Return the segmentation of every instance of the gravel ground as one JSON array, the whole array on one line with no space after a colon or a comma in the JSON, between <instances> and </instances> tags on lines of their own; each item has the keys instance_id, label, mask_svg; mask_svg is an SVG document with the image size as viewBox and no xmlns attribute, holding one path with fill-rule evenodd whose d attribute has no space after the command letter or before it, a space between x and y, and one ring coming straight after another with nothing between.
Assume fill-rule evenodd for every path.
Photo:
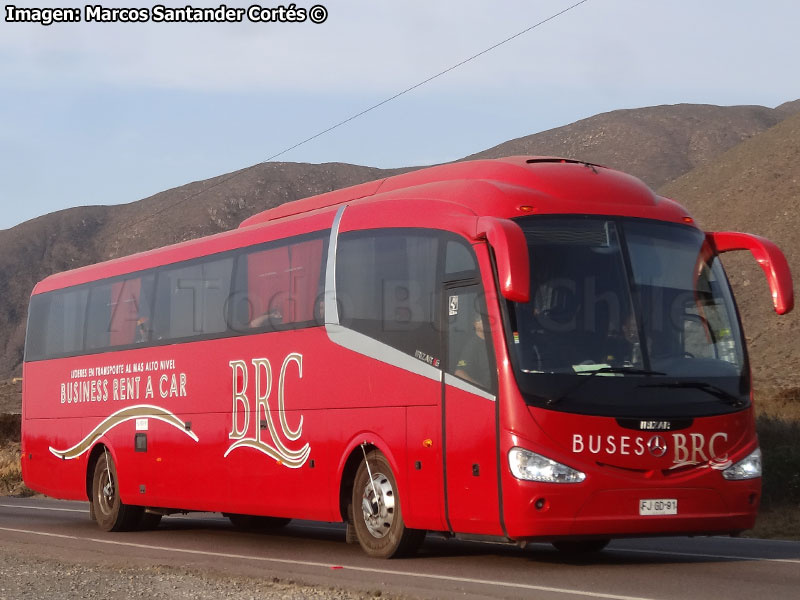
<instances>
[{"instance_id":1,"label":"gravel ground","mask_svg":"<svg viewBox=\"0 0 800 600\"><path fill-rule=\"evenodd\" d=\"M316 588L275 579L267 580L244 577L227 576L217 573L161 566L134 567L108 564L99 565L75 563L49 557L29 555L18 547L8 547L0 545L0 600L39 600L44 598L75 599L128 600L134 598L145 598L153 600L180 599L205 600L254 600L269 599L292 600L310 599L315 600L365 600L398 598L377 592L367 594L338 589Z\"/></svg>"}]
</instances>

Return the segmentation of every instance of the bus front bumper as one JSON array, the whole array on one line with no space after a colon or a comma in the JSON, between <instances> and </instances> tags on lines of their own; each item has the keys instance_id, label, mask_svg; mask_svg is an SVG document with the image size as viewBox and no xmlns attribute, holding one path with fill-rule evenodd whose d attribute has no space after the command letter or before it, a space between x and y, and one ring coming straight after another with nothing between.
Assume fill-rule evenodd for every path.
<instances>
[{"instance_id":1,"label":"bus front bumper","mask_svg":"<svg viewBox=\"0 0 800 600\"><path fill-rule=\"evenodd\" d=\"M734 534L753 527L760 498L760 480L729 483L724 490L705 488L660 487L617 490L601 490L585 495L551 486L549 490L540 489L514 511L506 511L506 529L510 538L518 540L595 537L630 537L637 536Z\"/></svg>"}]
</instances>

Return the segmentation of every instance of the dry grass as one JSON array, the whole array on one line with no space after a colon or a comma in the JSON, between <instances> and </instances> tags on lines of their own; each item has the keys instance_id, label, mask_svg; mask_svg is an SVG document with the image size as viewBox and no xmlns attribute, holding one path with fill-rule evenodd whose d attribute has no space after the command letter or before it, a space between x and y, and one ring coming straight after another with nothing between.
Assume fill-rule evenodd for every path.
<instances>
[{"instance_id":1,"label":"dry grass","mask_svg":"<svg viewBox=\"0 0 800 600\"><path fill-rule=\"evenodd\" d=\"M800 540L800 506L793 509L775 510L769 510L761 509L757 518L756 524L753 530L746 532L745 537L771 539Z\"/></svg>"},{"instance_id":2,"label":"dry grass","mask_svg":"<svg viewBox=\"0 0 800 600\"><path fill-rule=\"evenodd\" d=\"M0 496L28 496L34 493L23 484L22 479L20 463L20 446L19 442L6 442L0 449Z\"/></svg>"},{"instance_id":3,"label":"dry grass","mask_svg":"<svg viewBox=\"0 0 800 600\"><path fill-rule=\"evenodd\" d=\"M20 455L20 414L0 414L0 496L16 495L21 496L29 496L33 494L22 482Z\"/></svg>"},{"instance_id":4,"label":"dry grass","mask_svg":"<svg viewBox=\"0 0 800 600\"><path fill-rule=\"evenodd\" d=\"M786 388L756 390L755 395L755 401L756 411L759 416L764 416L781 420L800 423L800 387L790 387Z\"/></svg>"},{"instance_id":5,"label":"dry grass","mask_svg":"<svg viewBox=\"0 0 800 600\"><path fill-rule=\"evenodd\" d=\"M757 424L760 445L762 449L764 466L763 490L761 508L756 526L750 535L757 537L791 539L800 540L800 446L797 442L800 438L800 386L780 389L757 391L756 396Z\"/></svg>"}]
</instances>

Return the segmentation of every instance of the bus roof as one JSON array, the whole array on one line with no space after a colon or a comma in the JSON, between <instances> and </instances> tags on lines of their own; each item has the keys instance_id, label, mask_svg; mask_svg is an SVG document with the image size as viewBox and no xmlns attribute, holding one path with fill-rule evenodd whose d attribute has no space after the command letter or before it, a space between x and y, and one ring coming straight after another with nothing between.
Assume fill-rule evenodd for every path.
<instances>
[{"instance_id":1,"label":"bus roof","mask_svg":"<svg viewBox=\"0 0 800 600\"><path fill-rule=\"evenodd\" d=\"M594 164L553 157L517 156L499 159L458 162L426 168L290 202L254 215L242 222L238 229L180 243L49 276L34 287L34 294L88 282L101 278L120 275L230 249L268 239L270 234L263 227L279 229L278 238L330 227L335 206L346 204L370 205L377 211L390 208L403 209L397 202L412 200L436 200L459 206L459 210L465 214L511 218L532 214L605 214L657 219L676 222L692 222L686 210L675 202L658 196L640 180L630 175ZM448 227L443 219L440 226Z\"/></svg>"},{"instance_id":2,"label":"bus roof","mask_svg":"<svg viewBox=\"0 0 800 600\"><path fill-rule=\"evenodd\" d=\"M658 196L640 180L630 175L595 164L554 157L515 156L505 158L458 162L426 168L321 194L281 205L254 215L242 222L242 228L352 202L376 202L400 197L448 200L465 206L479 216L488 215L509 218L521 216L520 205L525 207L523 212L610 214L645 217L687 223L688 212L673 201ZM476 193L470 194L471 187Z\"/></svg>"}]
</instances>

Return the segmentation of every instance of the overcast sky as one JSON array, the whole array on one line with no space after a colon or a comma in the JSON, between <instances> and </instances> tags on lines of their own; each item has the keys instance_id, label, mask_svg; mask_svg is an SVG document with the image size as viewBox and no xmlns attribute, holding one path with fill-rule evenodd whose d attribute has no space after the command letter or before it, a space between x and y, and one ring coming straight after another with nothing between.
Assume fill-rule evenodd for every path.
<instances>
[{"instance_id":1,"label":"overcast sky","mask_svg":"<svg viewBox=\"0 0 800 600\"><path fill-rule=\"evenodd\" d=\"M321 0L329 12L325 23L212 23L61 23L48 26L6 22L7 10L0 19L0 229L62 208L90 204L116 204L137 200L160 191L255 164L571 6L578 0ZM297 162L343 162L382 167L418 165L453 160L511 139L550 129L609 110L675 103L754 104L772 107L800 97L798 70L800 3L794 0L591 0L419 88L276 159ZM15 3L17 7L59 6L84 9L81 2ZM158 3L129 0L121 5L151 9ZM254 1L227 0L226 6L248 8ZM220 6L220 2L189 1L192 6ZM296 7L309 9L316 2L299 0ZM188 2L162 2L168 6L184 7Z\"/></svg>"}]
</instances>

